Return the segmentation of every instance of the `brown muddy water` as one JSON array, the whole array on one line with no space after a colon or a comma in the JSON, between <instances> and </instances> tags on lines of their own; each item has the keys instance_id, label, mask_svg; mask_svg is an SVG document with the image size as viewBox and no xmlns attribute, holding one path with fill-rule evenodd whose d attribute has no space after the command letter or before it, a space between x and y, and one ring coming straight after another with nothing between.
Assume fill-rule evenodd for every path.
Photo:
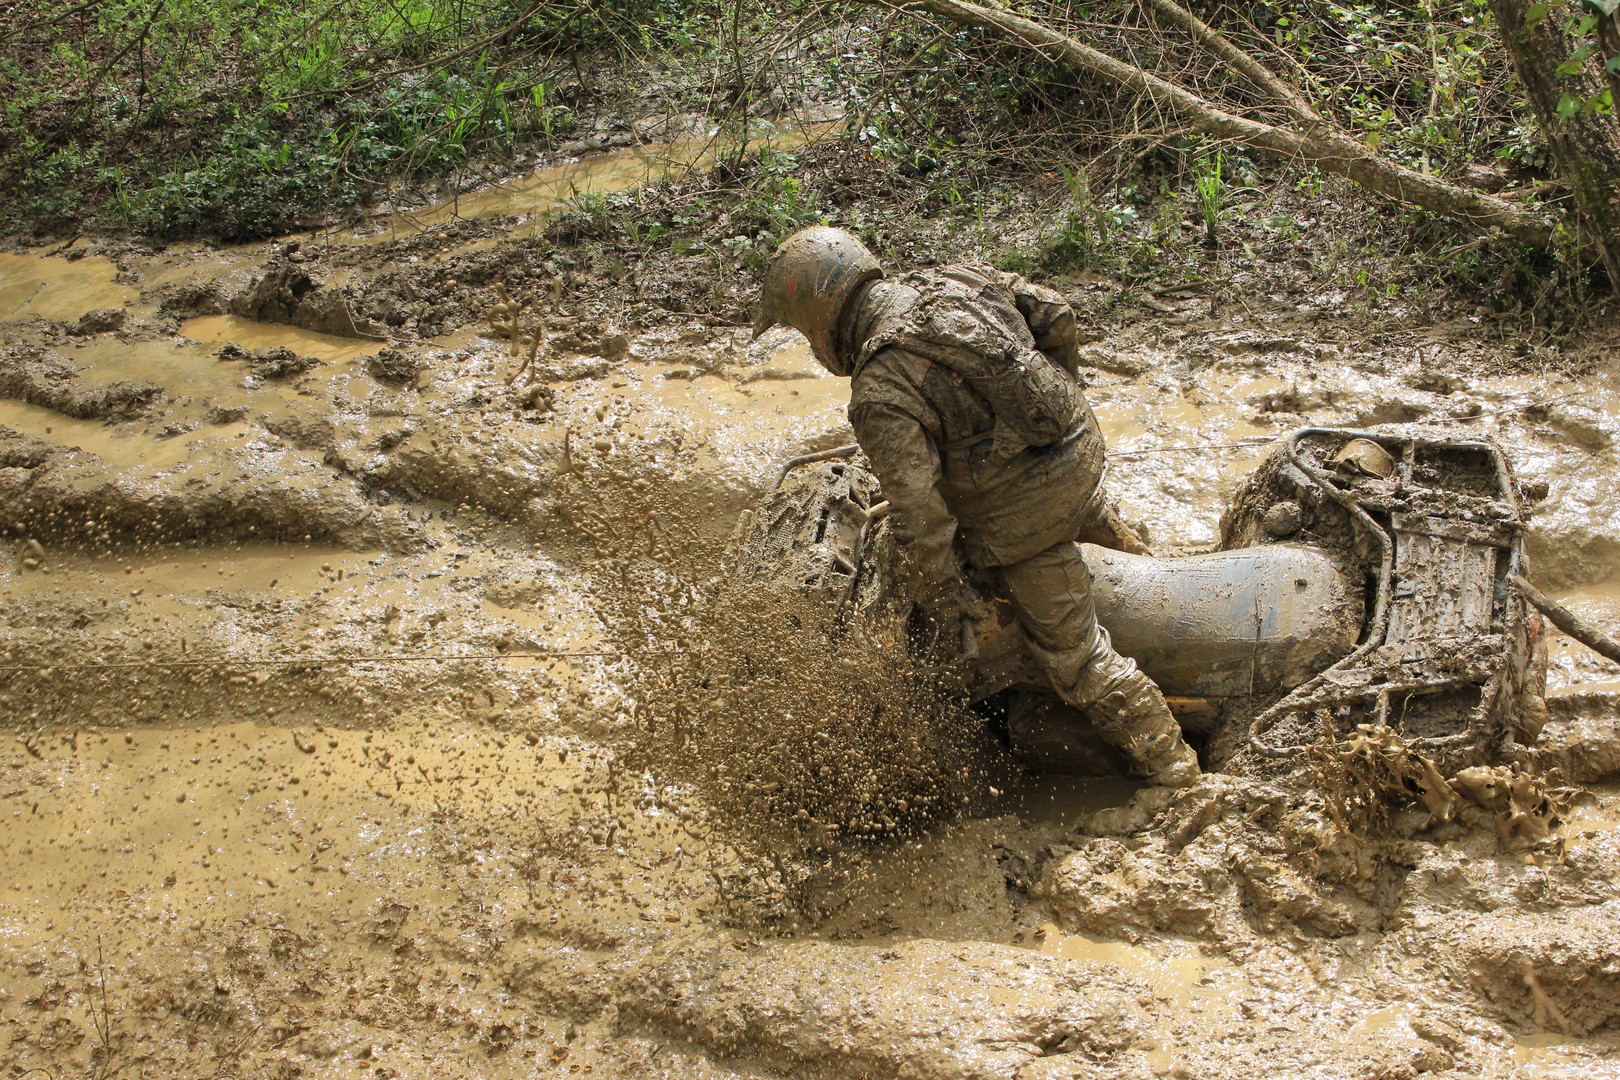
<instances>
[{"instance_id":1,"label":"brown muddy water","mask_svg":"<svg viewBox=\"0 0 1620 1080\"><path fill-rule=\"evenodd\" d=\"M643 186L670 176L708 168L724 154L735 154L747 147L789 151L837 131L843 125L840 110L812 109L802 111L789 125L763 121L751 122L746 142L733 132L724 132L707 118L674 118L661 127L689 133L676 138L653 140L604 154L565 160L419 209L390 214L370 226L337 234L317 234L311 238L340 243L375 243L397 240L451 221L511 217L518 220L511 236L531 235L538 221L563 204Z\"/></svg>"},{"instance_id":2,"label":"brown muddy water","mask_svg":"<svg viewBox=\"0 0 1620 1080\"><path fill-rule=\"evenodd\" d=\"M1561 861L1501 853L1485 819L1424 831L1394 815L1388 835L1345 837L1309 791L1227 775L1173 797L1122 779L1027 778L989 765L959 816L842 845L796 877L766 837L736 835L678 759L624 772L636 714L626 667L610 650L613 566L585 534L698 563L789 457L847 442L847 384L817 370L798 338L569 300L550 309L539 391L506 381L519 361L481 315L496 298L486 282L440 305L446 333L393 336L405 375L378 357L385 343L249 318L243 296L286 259L279 247L134 253L0 253L0 514L12 553L0 565L0 817L0 1071L51 1076L1198 1077L1619 1077L1619 858L1620 669L1553 635L1553 719L1536 754L1590 789L1572 808ZM1111 329L1086 348L1089 392L1110 445L1108 488L1163 555L1214 545L1228 493L1282 434L1304 424L1441 426L1502 441L1523 480L1548 485L1532 521L1533 576L1592 622L1620 629L1620 498L1612 481L1620 422L1620 363L1573 378L1514 374L1467 334L1424 347L1346 341L1339 324L1271 326L1185 315ZM646 148L588 160L461 200L457 215L539 213L561 196L640 183L651 166ZM371 235L339 272L302 264L327 292L357 302L384 267L414 257ZM635 512L651 492L691 525L663 539ZM220 359L223 346L288 350L315 363L287 374L257 356ZM509 242L498 235L483 252L431 255L453 275ZM117 329L80 333L80 316L107 307L125 312ZM417 214L407 231L434 230L445 209Z\"/></svg>"}]
</instances>

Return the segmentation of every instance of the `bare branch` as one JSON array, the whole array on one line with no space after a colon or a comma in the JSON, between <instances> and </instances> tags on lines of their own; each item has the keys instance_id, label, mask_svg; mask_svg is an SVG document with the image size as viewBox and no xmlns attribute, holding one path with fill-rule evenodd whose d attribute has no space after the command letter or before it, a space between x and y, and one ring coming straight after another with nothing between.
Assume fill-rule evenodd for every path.
<instances>
[{"instance_id":1,"label":"bare branch","mask_svg":"<svg viewBox=\"0 0 1620 1080\"><path fill-rule=\"evenodd\" d=\"M1545 248L1555 235L1552 221L1507 201L1451 184L1379 156L1341 130L1321 120L1300 132L1230 113L1181 86L1103 52L1040 23L1005 10L954 0L867 0L913 12L925 12L962 24L996 32L1026 45L1046 57L1142 95L1156 107L1183 118L1194 131L1237 142L1333 172L1381 194L1484 229L1495 228L1524 243Z\"/></svg>"},{"instance_id":2,"label":"bare branch","mask_svg":"<svg viewBox=\"0 0 1620 1080\"><path fill-rule=\"evenodd\" d=\"M1173 0L1142 0L1143 4L1159 16L1185 29L1198 44L1230 64L1255 87L1270 94L1303 121L1323 122L1312 104L1296 89L1238 47L1224 35L1212 28Z\"/></svg>"}]
</instances>

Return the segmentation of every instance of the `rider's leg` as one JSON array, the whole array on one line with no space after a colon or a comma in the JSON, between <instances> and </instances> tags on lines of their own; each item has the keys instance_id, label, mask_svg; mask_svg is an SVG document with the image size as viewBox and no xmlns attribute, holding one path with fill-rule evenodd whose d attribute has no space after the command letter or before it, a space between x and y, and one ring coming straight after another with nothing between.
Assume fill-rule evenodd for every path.
<instances>
[{"instance_id":1,"label":"rider's leg","mask_svg":"<svg viewBox=\"0 0 1620 1080\"><path fill-rule=\"evenodd\" d=\"M1106 630L1096 623L1091 577L1076 543L1062 543L1020 563L1000 568L1001 578L1021 622L1057 693L1068 703L1085 711L1103 738L1123 749L1137 770L1155 783L1178 787L1193 782L1199 774L1196 755L1186 743L1157 686L1131 660L1115 651Z\"/></svg>"}]
</instances>

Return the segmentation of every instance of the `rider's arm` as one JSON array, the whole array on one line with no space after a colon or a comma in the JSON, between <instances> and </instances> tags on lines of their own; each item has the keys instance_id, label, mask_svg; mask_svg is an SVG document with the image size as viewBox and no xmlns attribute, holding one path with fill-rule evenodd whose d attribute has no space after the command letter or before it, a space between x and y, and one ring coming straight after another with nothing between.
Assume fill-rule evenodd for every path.
<instances>
[{"instance_id":1,"label":"rider's arm","mask_svg":"<svg viewBox=\"0 0 1620 1080\"><path fill-rule=\"evenodd\" d=\"M1032 283L1017 274L1004 273L1001 281L1013 294L1015 303L1034 335L1036 347L1056 364L1073 375L1078 375L1079 362L1077 322L1072 308L1062 295L1048 287Z\"/></svg>"},{"instance_id":2,"label":"rider's arm","mask_svg":"<svg viewBox=\"0 0 1620 1080\"><path fill-rule=\"evenodd\" d=\"M931 617L944 621L957 615L959 573L952 545L958 523L948 510L939 489L942 473L939 454L930 435L914 417L894 405L867 403L852 408L850 418L858 440L880 482L883 496L889 501L896 532L906 564L911 595Z\"/></svg>"}]
</instances>

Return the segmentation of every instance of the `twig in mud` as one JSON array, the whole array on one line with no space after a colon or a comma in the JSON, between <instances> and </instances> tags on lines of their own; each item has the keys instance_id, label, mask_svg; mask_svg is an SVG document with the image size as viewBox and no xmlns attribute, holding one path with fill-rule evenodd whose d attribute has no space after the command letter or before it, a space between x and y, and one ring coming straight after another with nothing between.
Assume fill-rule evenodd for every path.
<instances>
[{"instance_id":1,"label":"twig in mud","mask_svg":"<svg viewBox=\"0 0 1620 1080\"><path fill-rule=\"evenodd\" d=\"M1557 628L1607 659L1620 663L1620 643L1586 622L1533 586L1519 574L1509 572L1508 579L1525 597L1529 602L1549 618Z\"/></svg>"},{"instance_id":2,"label":"twig in mud","mask_svg":"<svg viewBox=\"0 0 1620 1080\"><path fill-rule=\"evenodd\" d=\"M1255 448L1275 441L1275 437L1259 437L1253 439L1230 443L1216 444L1206 444L1152 448L1132 451L1110 452L1105 455L1108 459L1130 458L1159 453L1180 452L1198 452L1223 449L1244 448Z\"/></svg>"},{"instance_id":3,"label":"twig in mud","mask_svg":"<svg viewBox=\"0 0 1620 1080\"><path fill-rule=\"evenodd\" d=\"M1522 981L1531 992L1533 1007L1533 1016L1532 1023L1538 1032L1545 1032L1549 1018L1555 1022L1565 1037L1573 1037L1574 1033L1568 1019L1560 1008L1545 991L1529 959L1521 958Z\"/></svg>"},{"instance_id":4,"label":"twig in mud","mask_svg":"<svg viewBox=\"0 0 1620 1080\"><path fill-rule=\"evenodd\" d=\"M107 1002L103 945L102 936L97 934L97 970L99 998L87 988L90 1018L100 1045L99 1049L100 1061L93 1066L91 1075L100 1080L104 1080L122 1071L123 1066L115 1069L111 1067L113 1052L111 1015ZM96 1050L92 1049L92 1062L96 1062Z\"/></svg>"}]
</instances>

